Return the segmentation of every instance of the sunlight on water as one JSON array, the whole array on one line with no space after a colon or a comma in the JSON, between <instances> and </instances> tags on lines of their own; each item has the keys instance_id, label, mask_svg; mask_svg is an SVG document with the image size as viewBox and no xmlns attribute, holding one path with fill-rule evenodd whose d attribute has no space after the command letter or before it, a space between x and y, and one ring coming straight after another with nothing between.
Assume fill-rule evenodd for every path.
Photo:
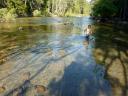
<instances>
[{"instance_id":1,"label":"sunlight on water","mask_svg":"<svg viewBox=\"0 0 128 96\"><path fill-rule=\"evenodd\" d=\"M83 29L89 24L93 24L93 21L87 17L76 18L74 17L61 18L57 17L53 18L47 17L45 18L19 18L13 23L0 23L0 94L7 96L17 96L17 94L25 96L33 96L41 94L45 96L86 96L84 95L91 96L113 96L112 94L116 91L112 89L114 88L111 83L111 79L105 78L106 69L107 69L105 64L109 64L109 59L112 59L111 55L118 54L117 50L113 48L109 49L110 53L104 63L105 52L107 52L101 48L108 48L107 46L103 47L104 46L103 42L108 43L102 40L102 42L98 39L103 37L98 34L98 28L102 28L102 27L94 25L97 34L92 35L88 43L83 35ZM107 71L111 76L115 76L115 73L111 74L111 72L117 70L109 67ZM126 81L124 81L124 76L118 79L124 87L126 85ZM121 50L121 57L125 59L127 58ZM116 60L112 63L115 67ZM122 90L119 86L118 91ZM122 73L122 70L118 71ZM120 65L116 67L120 67Z\"/></svg>"}]
</instances>

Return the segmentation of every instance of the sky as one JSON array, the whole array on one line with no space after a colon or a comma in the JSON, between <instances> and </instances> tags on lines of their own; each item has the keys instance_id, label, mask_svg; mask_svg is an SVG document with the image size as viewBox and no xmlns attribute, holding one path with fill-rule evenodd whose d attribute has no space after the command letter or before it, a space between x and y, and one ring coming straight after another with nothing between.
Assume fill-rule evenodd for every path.
<instances>
[{"instance_id":1,"label":"sky","mask_svg":"<svg viewBox=\"0 0 128 96\"><path fill-rule=\"evenodd\" d=\"M92 0L85 0L89 2Z\"/></svg>"}]
</instances>

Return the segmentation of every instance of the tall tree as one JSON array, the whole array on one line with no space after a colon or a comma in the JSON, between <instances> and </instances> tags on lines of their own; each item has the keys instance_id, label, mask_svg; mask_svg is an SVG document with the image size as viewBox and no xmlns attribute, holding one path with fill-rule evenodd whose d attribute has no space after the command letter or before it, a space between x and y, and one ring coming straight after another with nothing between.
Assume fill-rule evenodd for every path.
<instances>
[{"instance_id":1,"label":"tall tree","mask_svg":"<svg viewBox=\"0 0 128 96\"><path fill-rule=\"evenodd\" d=\"M6 6L6 2L8 1L4 0L0 0L0 8L5 8Z\"/></svg>"},{"instance_id":2,"label":"tall tree","mask_svg":"<svg viewBox=\"0 0 128 96\"><path fill-rule=\"evenodd\" d=\"M116 17L120 18L124 20L128 20L128 11L127 13L128 7L128 1L126 0L96 0L93 8L93 16L98 17L98 16L103 17Z\"/></svg>"}]
</instances>

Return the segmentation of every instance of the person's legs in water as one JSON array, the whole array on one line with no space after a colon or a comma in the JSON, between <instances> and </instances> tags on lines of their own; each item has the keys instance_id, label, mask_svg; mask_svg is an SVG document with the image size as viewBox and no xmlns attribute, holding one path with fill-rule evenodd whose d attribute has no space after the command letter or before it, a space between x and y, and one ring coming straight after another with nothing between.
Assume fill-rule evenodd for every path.
<instances>
[{"instance_id":1,"label":"person's legs in water","mask_svg":"<svg viewBox=\"0 0 128 96\"><path fill-rule=\"evenodd\" d=\"M85 40L84 39L83 44L86 48L88 48L89 42L90 41Z\"/></svg>"},{"instance_id":2,"label":"person's legs in water","mask_svg":"<svg viewBox=\"0 0 128 96\"><path fill-rule=\"evenodd\" d=\"M85 38L88 42L89 40L89 35L86 35Z\"/></svg>"},{"instance_id":3,"label":"person's legs in water","mask_svg":"<svg viewBox=\"0 0 128 96\"><path fill-rule=\"evenodd\" d=\"M89 42L89 35L86 35L85 38L84 45L87 49L88 48Z\"/></svg>"}]
</instances>

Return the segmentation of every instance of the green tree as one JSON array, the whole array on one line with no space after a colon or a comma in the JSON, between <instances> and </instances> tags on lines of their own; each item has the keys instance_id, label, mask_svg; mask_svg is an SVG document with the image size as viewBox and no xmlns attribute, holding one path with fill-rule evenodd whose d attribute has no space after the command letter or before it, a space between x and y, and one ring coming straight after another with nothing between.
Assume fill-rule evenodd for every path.
<instances>
[{"instance_id":1,"label":"green tree","mask_svg":"<svg viewBox=\"0 0 128 96\"><path fill-rule=\"evenodd\" d=\"M19 16L32 16L34 12L35 13L37 12L41 13L40 15L41 17L43 13L45 15L49 15L53 16L51 15L64 16L68 16L66 15L71 16L73 14L77 15L78 14L83 14L88 13L89 5L85 0L0 0L0 8L7 8L8 11L13 9L14 11L15 9L15 13L13 14L17 14Z\"/></svg>"},{"instance_id":2,"label":"green tree","mask_svg":"<svg viewBox=\"0 0 128 96\"><path fill-rule=\"evenodd\" d=\"M12 8L16 10L16 14L19 16L25 16L26 14L26 8L23 1L21 0L7 0L7 6L8 10L11 10Z\"/></svg>"},{"instance_id":3,"label":"green tree","mask_svg":"<svg viewBox=\"0 0 128 96\"><path fill-rule=\"evenodd\" d=\"M5 8L6 6L6 0L0 0L0 8Z\"/></svg>"},{"instance_id":4,"label":"green tree","mask_svg":"<svg viewBox=\"0 0 128 96\"><path fill-rule=\"evenodd\" d=\"M101 0L97 1L94 5L93 10L93 16L100 17L111 17L115 15L116 15L116 13L118 10L116 6L115 6L111 0Z\"/></svg>"},{"instance_id":5,"label":"green tree","mask_svg":"<svg viewBox=\"0 0 128 96\"><path fill-rule=\"evenodd\" d=\"M92 10L94 10L92 12L93 16L98 17L117 17L124 20L128 20L128 11L127 13L128 7L128 0L95 0L94 6Z\"/></svg>"}]
</instances>

